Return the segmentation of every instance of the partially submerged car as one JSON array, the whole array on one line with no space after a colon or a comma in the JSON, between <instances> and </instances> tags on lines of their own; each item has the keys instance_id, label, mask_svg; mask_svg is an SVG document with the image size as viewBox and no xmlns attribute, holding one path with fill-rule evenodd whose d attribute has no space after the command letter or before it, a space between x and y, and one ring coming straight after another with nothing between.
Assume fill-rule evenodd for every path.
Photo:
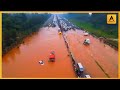
<instances>
[{"instance_id":1,"label":"partially submerged car","mask_svg":"<svg viewBox=\"0 0 120 90\"><path fill-rule=\"evenodd\" d=\"M84 36L88 36L89 34L90 33L86 32L85 31Z\"/></svg>"},{"instance_id":2,"label":"partially submerged car","mask_svg":"<svg viewBox=\"0 0 120 90\"><path fill-rule=\"evenodd\" d=\"M89 75L85 75L85 78L91 78L91 76Z\"/></svg>"},{"instance_id":3,"label":"partially submerged car","mask_svg":"<svg viewBox=\"0 0 120 90\"><path fill-rule=\"evenodd\" d=\"M81 63L78 63L77 65L80 72L83 72L84 70L84 69Z\"/></svg>"},{"instance_id":4,"label":"partially submerged car","mask_svg":"<svg viewBox=\"0 0 120 90\"><path fill-rule=\"evenodd\" d=\"M84 70L84 68L81 63L75 63L75 70L78 76L80 77L82 74Z\"/></svg>"},{"instance_id":5,"label":"partially submerged car","mask_svg":"<svg viewBox=\"0 0 120 90\"><path fill-rule=\"evenodd\" d=\"M85 45L89 45L90 43L90 39L85 39L83 43Z\"/></svg>"},{"instance_id":6,"label":"partially submerged car","mask_svg":"<svg viewBox=\"0 0 120 90\"><path fill-rule=\"evenodd\" d=\"M55 52L53 51L50 52L49 61L54 62L55 62Z\"/></svg>"},{"instance_id":7,"label":"partially submerged car","mask_svg":"<svg viewBox=\"0 0 120 90\"><path fill-rule=\"evenodd\" d=\"M44 63L42 59L41 61L40 59L39 64L44 65Z\"/></svg>"}]
</instances>

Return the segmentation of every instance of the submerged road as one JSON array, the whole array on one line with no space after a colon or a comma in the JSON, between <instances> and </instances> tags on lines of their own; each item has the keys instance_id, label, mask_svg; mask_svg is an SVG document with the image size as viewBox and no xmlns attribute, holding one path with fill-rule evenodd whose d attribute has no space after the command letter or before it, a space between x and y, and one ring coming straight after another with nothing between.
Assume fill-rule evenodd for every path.
<instances>
[{"instance_id":1,"label":"submerged road","mask_svg":"<svg viewBox=\"0 0 120 90\"><path fill-rule=\"evenodd\" d=\"M108 77L117 78L118 76L118 52L109 46L104 44L104 43L101 42L97 39L90 35L91 36L84 36L84 34L82 30L77 30L75 31L71 30L66 33L66 37L68 41L70 48L71 52L74 54L74 58L75 57L77 62L81 62L82 63L84 67L86 72L90 75L92 76L90 77L98 77L96 78ZM83 43L86 38L89 38L91 40L91 44L88 46L83 45Z\"/></svg>"},{"instance_id":2,"label":"submerged road","mask_svg":"<svg viewBox=\"0 0 120 90\"><path fill-rule=\"evenodd\" d=\"M3 77L17 77L42 78L74 78L75 76L72 66L70 58L69 58L67 50L62 36L59 36L57 30L59 28L51 28L50 26L49 30L47 26L46 28L41 28L38 33L37 33L31 37L26 38L24 41L25 43L20 45L20 48L15 48L13 49L9 52L3 57ZM48 62L49 58L49 55L52 50L56 51L55 52L56 57L56 61L54 62ZM40 59L44 61L44 65L41 65L38 63Z\"/></svg>"},{"instance_id":3,"label":"submerged road","mask_svg":"<svg viewBox=\"0 0 120 90\"><path fill-rule=\"evenodd\" d=\"M68 52L63 38L62 35L59 35L58 32L59 27L56 24L56 27L45 27L41 28L38 32L31 36L24 39L25 44L21 44L19 48L15 47L5 55L3 57L2 70L3 68L3 78L12 78L10 77L17 78L76 78L75 72L73 68L71 59ZM118 51L115 50L109 46L101 42L97 39L90 35L91 36L84 36L84 34L82 30L75 29L75 30L72 29L64 33L65 37L69 44L69 48L74 55L76 59L77 62L81 62L85 69L85 72L94 78L109 78L107 77L117 78L118 72ZM49 55L52 50L55 51L56 58L56 62L48 62L49 56ZM83 42L85 38L90 38L91 42L90 46L85 46L84 47ZM55 15L53 18L53 16L46 22L50 22L52 20L57 23ZM39 63L40 59L44 61L44 65L40 65ZM68 21L64 19L65 23L71 25Z\"/></svg>"}]
</instances>

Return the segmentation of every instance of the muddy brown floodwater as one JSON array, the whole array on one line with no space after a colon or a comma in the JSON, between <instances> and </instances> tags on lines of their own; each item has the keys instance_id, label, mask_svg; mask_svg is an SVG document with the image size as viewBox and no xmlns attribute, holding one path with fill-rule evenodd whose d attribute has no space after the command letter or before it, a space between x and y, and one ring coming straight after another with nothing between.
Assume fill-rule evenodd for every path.
<instances>
[{"instance_id":1,"label":"muddy brown floodwater","mask_svg":"<svg viewBox=\"0 0 120 90\"><path fill-rule=\"evenodd\" d=\"M85 72L91 76L91 77L98 78L107 78L105 77L117 78L118 76L118 51L115 50L109 46L101 42L97 39L90 35L91 36L84 36L84 34L82 30L77 30L75 31L71 30L67 32L66 31L65 35L70 46L70 49L73 54L75 57L77 62L81 62L85 69ZM91 44L88 46L83 45L83 43L86 38L89 38L91 40Z\"/></svg>"},{"instance_id":2,"label":"muddy brown floodwater","mask_svg":"<svg viewBox=\"0 0 120 90\"><path fill-rule=\"evenodd\" d=\"M36 33L33 35L24 39L25 44L21 44L19 48L14 48L5 55L3 57L2 70L3 68L3 78L76 78L76 77L72 64L71 60L68 54L69 54L65 45L64 39L63 39L62 35L58 35L58 27L52 28L51 26L50 28L46 27L47 28L41 28L38 33ZM70 50L73 54L77 62L81 62L85 69L85 72L94 78L106 78L110 77L113 78L117 78L118 76L118 51L115 50L109 46L101 42L96 38L90 35L91 36L84 36L84 34L82 30L78 30L72 31L74 30L68 30L70 31L64 33L67 40L70 46L69 45ZM49 55L52 50L55 51L56 58L56 62L48 62L49 56ZM91 44L88 46L83 45L83 42L85 38L89 38L91 40ZM40 59L44 61L44 65L40 65L39 63Z\"/></svg>"},{"instance_id":3,"label":"muddy brown floodwater","mask_svg":"<svg viewBox=\"0 0 120 90\"><path fill-rule=\"evenodd\" d=\"M58 27L52 28L51 26L48 30L48 27L44 28L41 28L38 33L35 34L30 37L27 37L24 41L25 43L20 45L20 47L18 48L14 48L5 55L3 57L2 70L3 68L3 78L75 78L76 76L73 69L71 60L69 56L68 55L67 48L66 48L64 40L62 36L60 35L58 35ZM54 62L48 62L49 55L52 50L56 51L55 52L56 57L56 61ZM39 62L41 60L45 61L44 62L44 65L40 65Z\"/></svg>"}]
</instances>

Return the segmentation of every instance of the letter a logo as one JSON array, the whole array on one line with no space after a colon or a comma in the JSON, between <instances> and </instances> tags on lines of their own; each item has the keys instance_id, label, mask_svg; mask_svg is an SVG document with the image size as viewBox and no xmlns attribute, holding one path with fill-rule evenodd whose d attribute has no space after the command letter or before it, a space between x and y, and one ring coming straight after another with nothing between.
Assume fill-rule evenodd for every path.
<instances>
[{"instance_id":1,"label":"letter a logo","mask_svg":"<svg viewBox=\"0 0 120 90\"><path fill-rule=\"evenodd\" d=\"M113 16L111 16L109 20L110 22L114 22Z\"/></svg>"},{"instance_id":2,"label":"letter a logo","mask_svg":"<svg viewBox=\"0 0 120 90\"><path fill-rule=\"evenodd\" d=\"M107 24L116 24L116 14L108 14L107 17Z\"/></svg>"}]
</instances>

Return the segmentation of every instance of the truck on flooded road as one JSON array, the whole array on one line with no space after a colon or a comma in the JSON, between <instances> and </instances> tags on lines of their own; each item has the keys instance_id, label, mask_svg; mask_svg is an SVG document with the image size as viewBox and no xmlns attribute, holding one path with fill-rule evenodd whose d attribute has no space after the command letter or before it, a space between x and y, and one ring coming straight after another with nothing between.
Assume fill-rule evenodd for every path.
<instances>
[{"instance_id":1,"label":"truck on flooded road","mask_svg":"<svg viewBox=\"0 0 120 90\"><path fill-rule=\"evenodd\" d=\"M51 62L55 62L55 52L53 51L50 52L49 61Z\"/></svg>"},{"instance_id":2,"label":"truck on flooded road","mask_svg":"<svg viewBox=\"0 0 120 90\"><path fill-rule=\"evenodd\" d=\"M75 71L78 77L82 77L84 70L84 68L81 63L76 63L74 64L75 70Z\"/></svg>"}]
</instances>

